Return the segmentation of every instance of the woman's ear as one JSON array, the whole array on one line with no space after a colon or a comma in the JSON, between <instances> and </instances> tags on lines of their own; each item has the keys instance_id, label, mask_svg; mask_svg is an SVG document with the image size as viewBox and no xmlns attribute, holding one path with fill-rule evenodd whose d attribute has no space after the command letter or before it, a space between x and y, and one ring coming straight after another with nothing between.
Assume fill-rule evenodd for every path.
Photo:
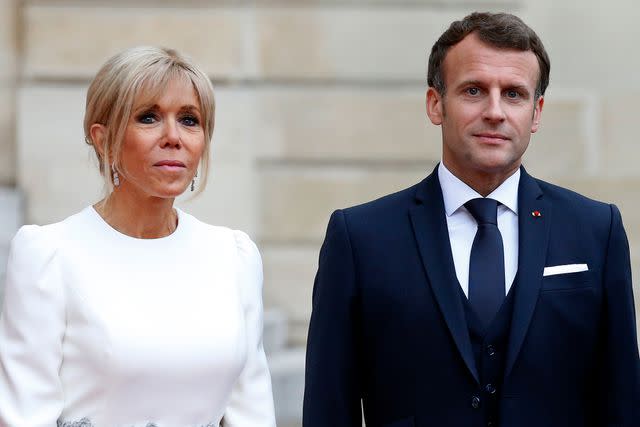
<instances>
[{"instance_id":1,"label":"woman's ear","mask_svg":"<svg viewBox=\"0 0 640 427\"><path fill-rule=\"evenodd\" d=\"M104 158L104 143L106 136L106 127L101 124L95 123L91 125L89 130L91 141L101 158Z\"/></svg>"}]
</instances>

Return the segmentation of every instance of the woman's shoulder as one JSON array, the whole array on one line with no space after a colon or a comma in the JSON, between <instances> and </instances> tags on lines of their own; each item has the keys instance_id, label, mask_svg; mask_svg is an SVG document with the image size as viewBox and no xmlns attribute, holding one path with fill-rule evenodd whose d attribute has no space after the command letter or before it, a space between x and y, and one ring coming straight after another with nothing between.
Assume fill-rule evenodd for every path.
<instances>
[{"instance_id":1,"label":"woman's shoulder","mask_svg":"<svg viewBox=\"0 0 640 427\"><path fill-rule=\"evenodd\" d=\"M31 225L25 225L21 227L13 238L10 245L9 261L18 262L24 259L28 259L30 263L37 264L51 258L57 250L57 246L56 242L60 240L54 237L59 232L58 228L52 224L47 226Z\"/></svg>"},{"instance_id":2,"label":"woman's shoulder","mask_svg":"<svg viewBox=\"0 0 640 427\"><path fill-rule=\"evenodd\" d=\"M61 221L44 225L30 224L21 226L12 240L11 247L15 250L24 250L29 252L34 255L44 252L54 251L63 239L69 227L76 221L79 214L75 214Z\"/></svg>"},{"instance_id":3,"label":"woman's shoulder","mask_svg":"<svg viewBox=\"0 0 640 427\"><path fill-rule=\"evenodd\" d=\"M227 250L231 250L237 253L237 264L239 269L262 270L262 262L259 250L257 246L248 234L244 231L223 226L209 224L202 221L187 213L180 211L180 217L191 235L196 236L200 240L199 244L209 247L214 246L220 249Z\"/></svg>"},{"instance_id":4,"label":"woman's shoulder","mask_svg":"<svg viewBox=\"0 0 640 427\"><path fill-rule=\"evenodd\" d=\"M65 236L77 229L87 222L88 210L92 207L87 207L81 211L66 218L61 221L44 225L30 224L21 226L12 240L12 246L27 246L33 249L45 249L54 247L65 241Z\"/></svg>"},{"instance_id":5,"label":"woman's shoulder","mask_svg":"<svg viewBox=\"0 0 640 427\"><path fill-rule=\"evenodd\" d=\"M10 246L8 262L14 267L27 270L35 268L37 271L39 266L44 267L51 264L51 262L59 252L61 247L71 240L68 237L71 229L77 228L76 223L81 220L82 211L61 221L45 225L22 225L12 240Z\"/></svg>"},{"instance_id":6,"label":"woman's shoulder","mask_svg":"<svg viewBox=\"0 0 640 427\"><path fill-rule=\"evenodd\" d=\"M235 271L236 283L239 287L242 298L246 307L252 307L260 303L262 290L263 279L262 260L257 246L246 232L222 226L208 224L187 213L179 211L180 219L186 230L190 241L197 240L196 246L206 248L209 255L214 256L215 251L219 251L219 259L225 259Z\"/></svg>"},{"instance_id":7,"label":"woman's shoulder","mask_svg":"<svg viewBox=\"0 0 640 427\"><path fill-rule=\"evenodd\" d=\"M211 243L224 241L235 246L240 254L250 256L259 254L258 249L256 245L246 232L237 229L233 229L229 227L209 224L184 211L179 211L180 219L184 222L184 226L193 234L198 236L202 239Z\"/></svg>"},{"instance_id":8,"label":"woman's shoulder","mask_svg":"<svg viewBox=\"0 0 640 427\"><path fill-rule=\"evenodd\" d=\"M230 230L232 231L237 249L240 256L246 258L255 260L257 258L259 262L260 254L257 246L249 236L248 234L243 231L239 230Z\"/></svg>"}]
</instances>

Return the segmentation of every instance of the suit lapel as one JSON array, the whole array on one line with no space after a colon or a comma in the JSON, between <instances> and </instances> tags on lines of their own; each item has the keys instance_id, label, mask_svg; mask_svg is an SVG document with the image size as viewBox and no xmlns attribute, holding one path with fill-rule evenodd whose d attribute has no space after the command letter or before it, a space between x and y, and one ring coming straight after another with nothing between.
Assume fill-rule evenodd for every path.
<instances>
[{"instance_id":1,"label":"suit lapel","mask_svg":"<svg viewBox=\"0 0 640 427\"><path fill-rule=\"evenodd\" d=\"M422 182L416 193L416 204L409 210L415 236L424 267L430 282L431 287L453 338L462 357L475 380L479 383L479 377L474 357L458 286L451 250L441 189L436 170Z\"/></svg>"},{"instance_id":2,"label":"suit lapel","mask_svg":"<svg viewBox=\"0 0 640 427\"><path fill-rule=\"evenodd\" d=\"M518 197L519 246L518 265L518 283L514 290L514 306L507 355L505 371L505 378L509 375L516 361L532 319L541 286L547 251L550 226L552 215L550 203L544 199L542 191L536 181L521 167L521 174Z\"/></svg>"}]
</instances>

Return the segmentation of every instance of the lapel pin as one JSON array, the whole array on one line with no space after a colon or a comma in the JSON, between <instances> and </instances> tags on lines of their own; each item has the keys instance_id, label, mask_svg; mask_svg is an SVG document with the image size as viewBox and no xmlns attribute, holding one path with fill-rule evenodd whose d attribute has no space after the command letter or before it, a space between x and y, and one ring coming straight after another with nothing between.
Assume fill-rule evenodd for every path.
<instances>
[{"instance_id":1,"label":"lapel pin","mask_svg":"<svg viewBox=\"0 0 640 427\"><path fill-rule=\"evenodd\" d=\"M531 212L532 216L537 218L542 216L541 212L537 210L535 210Z\"/></svg>"}]
</instances>

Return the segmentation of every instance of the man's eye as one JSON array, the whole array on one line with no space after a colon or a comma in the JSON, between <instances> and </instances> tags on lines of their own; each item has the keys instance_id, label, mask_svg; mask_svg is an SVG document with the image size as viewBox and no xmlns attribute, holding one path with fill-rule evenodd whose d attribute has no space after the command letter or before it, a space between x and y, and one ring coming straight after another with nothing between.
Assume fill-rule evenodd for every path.
<instances>
[{"instance_id":1,"label":"man's eye","mask_svg":"<svg viewBox=\"0 0 640 427\"><path fill-rule=\"evenodd\" d=\"M148 124L152 124L156 122L157 118L155 114L151 113L144 113L140 115L139 115L137 119L139 123Z\"/></svg>"},{"instance_id":2,"label":"man's eye","mask_svg":"<svg viewBox=\"0 0 640 427\"><path fill-rule=\"evenodd\" d=\"M467 93L472 96L475 96L479 94L480 92L479 88L475 87L472 87L467 89Z\"/></svg>"},{"instance_id":3,"label":"man's eye","mask_svg":"<svg viewBox=\"0 0 640 427\"><path fill-rule=\"evenodd\" d=\"M197 126L199 123L199 121L197 117L193 116L183 116L180 121L186 126Z\"/></svg>"},{"instance_id":4,"label":"man's eye","mask_svg":"<svg viewBox=\"0 0 640 427\"><path fill-rule=\"evenodd\" d=\"M516 99L520 97L520 95L517 91L513 90L510 90L506 92L506 96L511 99Z\"/></svg>"}]
</instances>

